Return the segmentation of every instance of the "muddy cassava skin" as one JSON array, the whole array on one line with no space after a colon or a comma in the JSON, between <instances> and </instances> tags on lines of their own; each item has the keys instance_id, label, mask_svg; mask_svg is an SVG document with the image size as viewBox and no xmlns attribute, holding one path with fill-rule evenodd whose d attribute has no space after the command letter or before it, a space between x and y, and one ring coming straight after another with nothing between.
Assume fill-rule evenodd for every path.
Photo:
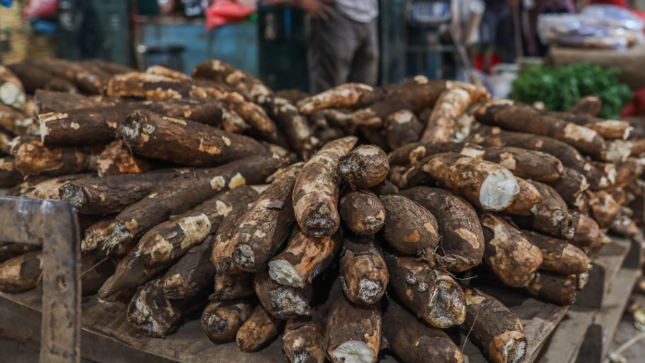
<instances>
[{"instance_id":1,"label":"muddy cassava skin","mask_svg":"<svg viewBox=\"0 0 645 363\"><path fill-rule=\"evenodd\" d=\"M60 200L75 206L80 214L104 215L121 212L126 208L142 199L160 184L170 180L180 173L176 171L170 170L161 172L107 176L100 178L87 178L71 181L59 186Z\"/></svg>"},{"instance_id":2,"label":"muddy cassava skin","mask_svg":"<svg viewBox=\"0 0 645 363\"><path fill-rule=\"evenodd\" d=\"M270 259L281 246L287 237L295 220L292 199L293 186L302 170L304 163L297 163L290 166L266 189L241 218L231 237L231 242L233 250L233 262L236 268L249 272L257 272L264 268Z\"/></svg>"},{"instance_id":3,"label":"muddy cassava skin","mask_svg":"<svg viewBox=\"0 0 645 363\"><path fill-rule=\"evenodd\" d=\"M443 91L436 102L433 110L429 118L424 132L421 138L421 142L450 142L454 139L456 131L456 124L458 119L465 111L471 101L470 93L463 89L459 88L451 88Z\"/></svg>"},{"instance_id":4,"label":"muddy cassava skin","mask_svg":"<svg viewBox=\"0 0 645 363\"><path fill-rule=\"evenodd\" d=\"M575 211L571 212L572 220L572 227L574 231L574 237L568 242L573 245L582 248L591 246L599 239L602 233L598 224L595 220L588 216L579 212Z\"/></svg>"},{"instance_id":5,"label":"muddy cassava skin","mask_svg":"<svg viewBox=\"0 0 645 363\"><path fill-rule=\"evenodd\" d=\"M591 164L573 147L563 142L550 137L541 136L527 133L511 132L503 131L496 127L489 127L485 125L481 125L475 128L468 139L469 142L480 144L485 147L515 147L544 152L553 156L560 160L563 166L573 169L584 175L591 187L597 186L600 181L600 177Z\"/></svg>"},{"instance_id":6,"label":"muddy cassava skin","mask_svg":"<svg viewBox=\"0 0 645 363\"><path fill-rule=\"evenodd\" d=\"M208 304L204 310L201 317L201 323L204 330L209 339L214 342L226 342L234 340L240 328L244 323L250 317L253 310L253 306L249 300L237 300L227 302L213 301Z\"/></svg>"},{"instance_id":7,"label":"muddy cassava skin","mask_svg":"<svg viewBox=\"0 0 645 363\"><path fill-rule=\"evenodd\" d=\"M333 141L327 144L305 164L293 188L293 202L296 219L301 229L308 235L312 237L321 237L330 236L336 232L340 223L337 205L338 205L339 187L341 179L337 172L338 163L341 156L347 154L353 147L357 141L356 137L351 136Z\"/></svg>"},{"instance_id":8,"label":"muddy cassava skin","mask_svg":"<svg viewBox=\"0 0 645 363\"><path fill-rule=\"evenodd\" d=\"M111 107L124 102L120 99L100 96L87 97L76 93L71 93L51 91L39 89L35 91L34 100L36 104L37 114L41 114L53 112L65 112L78 109L98 107Z\"/></svg>"},{"instance_id":9,"label":"muddy cassava skin","mask_svg":"<svg viewBox=\"0 0 645 363\"><path fill-rule=\"evenodd\" d=\"M0 188L11 188L23 182L24 175L14 168L14 157L8 156L0 159Z\"/></svg>"},{"instance_id":10,"label":"muddy cassava skin","mask_svg":"<svg viewBox=\"0 0 645 363\"><path fill-rule=\"evenodd\" d=\"M576 275L564 275L548 271L540 271L535 274L533 279L526 288L528 292L540 299L563 306L571 305L575 300L576 293L577 279Z\"/></svg>"},{"instance_id":11,"label":"muddy cassava skin","mask_svg":"<svg viewBox=\"0 0 645 363\"><path fill-rule=\"evenodd\" d=\"M488 213L483 213L480 218L486 242L486 246L483 261L507 286L518 287L526 286L532 278L533 273L539 269L543 262L542 255L539 248L533 245L524 237L520 231L499 217Z\"/></svg>"},{"instance_id":12,"label":"muddy cassava skin","mask_svg":"<svg viewBox=\"0 0 645 363\"><path fill-rule=\"evenodd\" d=\"M511 147L487 147L481 159L498 164L506 168L510 171L517 177L543 182L555 180L559 178L563 171L562 163L553 156L543 152Z\"/></svg>"},{"instance_id":13,"label":"muddy cassava skin","mask_svg":"<svg viewBox=\"0 0 645 363\"><path fill-rule=\"evenodd\" d=\"M222 61L213 59L207 59L196 65L192 73L193 78L198 79L202 79L222 83L227 85L250 100L255 100L258 96L265 95L271 95L272 91L261 81L250 74Z\"/></svg>"},{"instance_id":14,"label":"muddy cassava skin","mask_svg":"<svg viewBox=\"0 0 645 363\"><path fill-rule=\"evenodd\" d=\"M20 196L25 198L40 199L60 200L59 192L59 188L71 182L78 181L91 178L95 176L94 174L85 173L83 174L75 174L45 179L47 180L30 185L23 189Z\"/></svg>"},{"instance_id":15,"label":"muddy cassava skin","mask_svg":"<svg viewBox=\"0 0 645 363\"><path fill-rule=\"evenodd\" d=\"M135 153L147 157L172 161L180 164L194 166L213 166L255 155L267 155L268 151L260 143L249 137L231 133L208 126L186 120L170 118L146 111L137 111L130 115L127 119L117 130L117 136L123 138Z\"/></svg>"},{"instance_id":16,"label":"muddy cassava skin","mask_svg":"<svg viewBox=\"0 0 645 363\"><path fill-rule=\"evenodd\" d=\"M567 205L554 189L545 184L534 182L533 184L539 192L541 197L541 202L535 205L531 210L533 216L527 217L516 217L515 221L522 226L526 226L543 233L559 238L569 239L573 238L574 231L571 225L571 216L569 213Z\"/></svg>"},{"instance_id":17,"label":"muddy cassava skin","mask_svg":"<svg viewBox=\"0 0 645 363\"><path fill-rule=\"evenodd\" d=\"M569 204L573 204L582 193L590 187L586 180L585 176L571 168L565 167L559 179L554 180L546 183L552 188L561 196L563 200Z\"/></svg>"},{"instance_id":18,"label":"muddy cassava skin","mask_svg":"<svg viewBox=\"0 0 645 363\"><path fill-rule=\"evenodd\" d=\"M129 115L137 111L143 111L153 112L170 119L178 118L185 119L195 122L213 126L220 126L222 122L222 104L216 100L209 102L203 100L187 99L138 102L129 102L107 107L100 105L88 108L66 110L54 112L43 113L39 114L40 124L40 132L46 145L52 146L65 145L83 146L111 142L120 135L117 134L118 127L125 122Z\"/></svg>"},{"instance_id":19,"label":"muddy cassava skin","mask_svg":"<svg viewBox=\"0 0 645 363\"><path fill-rule=\"evenodd\" d=\"M589 205L591 213L591 217L597 222L598 226L602 229L610 227L620 212L620 205L614 200L612 195L605 191L599 191L597 192L586 192L589 199Z\"/></svg>"},{"instance_id":20,"label":"muddy cassava skin","mask_svg":"<svg viewBox=\"0 0 645 363\"><path fill-rule=\"evenodd\" d=\"M30 133L34 126L34 122L33 118L22 111L15 109L0 102L0 128L17 135L24 135Z\"/></svg>"},{"instance_id":21,"label":"muddy cassava skin","mask_svg":"<svg viewBox=\"0 0 645 363\"><path fill-rule=\"evenodd\" d=\"M387 339L389 348L399 357L408 363L432 363L436 362L455 363L463 363L464 361L462 354L459 349L446 333L439 329L425 325L421 322L392 299L388 299L387 307L383 315L383 334Z\"/></svg>"},{"instance_id":22,"label":"muddy cassava skin","mask_svg":"<svg viewBox=\"0 0 645 363\"><path fill-rule=\"evenodd\" d=\"M71 93L78 93L78 90L74 84L64 79L55 76L51 73L32 64L24 63L18 63L7 66L20 80L26 91L32 93L40 89Z\"/></svg>"},{"instance_id":23,"label":"muddy cassava skin","mask_svg":"<svg viewBox=\"0 0 645 363\"><path fill-rule=\"evenodd\" d=\"M105 72L115 75L118 74L127 73L135 71L135 69L127 66L98 59L93 59L85 61L81 63L88 64L92 64L100 68Z\"/></svg>"},{"instance_id":24,"label":"muddy cassava skin","mask_svg":"<svg viewBox=\"0 0 645 363\"><path fill-rule=\"evenodd\" d=\"M0 242L0 264L5 262L16 257L21 256L29 252L37 251L41 248L39 246L28 244L15 243L7 242Z\"/></svg>"},{"instance_id":25,"label":"muddy cassava skin","mask_svg":"<svg viewBox=\"0 0 645 363\"><path fill-rule=\"evenodd\" d=\"M355 233L363 235L374 235L382 228L385 221L385 210L383 205L375 193L368 190L360 190L349 193L340 199L340 216L345 225Z\"/></svg>"},{"instance_id":26,"label":"muddy cassava skin","mask_svg":"<svg viewBox=\"0 0 645 363\"><path fill-rule=\"evenodd\" d=\"M400 192L402 195L418 203L430 211L437 220L439 234L441 238L439 243L442 254L434 256L437 266L455 272L465 271L481 263L485 248L485 242L481 225L475 209L465 200L449 191L443 189L423 187L418 187Z\"/></svg>"},{"instance_id":27,"label":"muddy cassava skin","mask_svg":"<svg viewBox=\"0 0 645 363\"><path fill-rule=\"evenodd\" d=\"M375 187L371 189L372 192L379 196L391 195L399 193L399 189L391 182L389 180L385 180L385 181Z\"/></svg>"},{"instance_id":28,"label":"muddy cassava skin","mask_svg":"<svg viewBox=\"0 0 645 363\"><path fill-rule=\"evenodd\" d=\"M4 130L0 129L0 155L6 155L10 154L11 146L11 142L14 137L12 134Z\"/></svg>"},{"instance_id":29,"label":"muddy cassava skin","mask_svg":"<svg viewBox=\"0 0 645 363\"><path fill-rule=\"evenodd\" d=\"M537 110L527 105L508 100L493 100L486 103L478 110L473 114L478 121L489 125L498 126L510 130L551 137L566 143L574 147L584 153L596 156L600 155L604 147L604 139L592 130L546 114L542 114Z\"/></svg>"},{"instance_id":30,"label":"muddy cassava skin","mask_svg":"<svg viewBox=\"0 0 645 363\"><path fill-rule=\"evenodd\" d=\"M642 173L643 167L639 164L638 159L633 158L629 158L624 161L619 161L614 163L615 167L615 176L612 183L606 190L612 191L630 185L638 180Z\"/></svg>"},{"instance_id":31,"label":"muddy cassava skin","mask_svg":"<svg viewBox=\"0 0 645 363\"><path fill-rule=\"evenodd\" d=\"M541 202L541 196L537 188L533 184L532 182L516 177L516 179L520 188L520 191L513 201L503 212L514 215L528 216L532 216L532 208Z\"/></svg>"},{"instance_id":32,"label":"muddy cassava skin","mask_svg":"<svg viewBox=\"0 0 645 363\"><path fill-rule=\"evenodd\" d=\"M594 130L602 137L607 140L619 139L622 140L628 138L631 130L629 122L625 121L600 119L590 115L580 114L576 114L568 112L560 112L550 111L543 114Z\"/></svg>"},{"instance_id":33,"label":"muddy cassava skin","mask_svg":"<svg viewBox=\"0 0 645 363\"><path fill-rule=\"evenodd\" d=\"M384 126L385 136L388 144L393 151L399 148L419 141L419 136L424 128L424 126L412 111L408 110L401 110L387 117Z\"/></svg>"},{"instance_id":34,"label":"muddy cassava skin","mask_svg":"<svg viewBox=\"0 0 645 363\"><path fill-rule=\"evenodd\" d=\"M364 107L369 105L374 101L377 96L373 87L367 85L356 83L347 83L321 93L301 100L297 102L297 106L302 114L309 115L315 111L327 108L342 108L355 109Z\"/></svg>"},{"instance_id":35,"label":"muddy cassava skin","mask_svg":"<svg viewBox=\"0 0 645 363\"><path fill-rule=\"evenodd\" d=\"M145 73L150 74L170 77L171 78L182 80L191 80L191 77L181 72L173 70L164 66L157 65L155 66L151 66L146 69Z\"/></svg>"},{"instance_id":36,"label":"muddy cassava skin","mask_svg":"<svg viewBox=\"0 0 645 363\"><path fill-rule=\"evenodd\" d=\"M440 142L416 142L401 147L391 152L388 157L391 165L395 165L412 166L429 156L436 154L450 152L460 153L467 144L466 143Z\"/></svg>"},{"instance_id":37,"label":"muddy cassava skin","mask_svg":"<svg viewBox=\"0 0 645 363\"><path fill-rule=\"evenodd\" d=\"M81 64L61 59L50 59L41 59L33 61L31 63L52 74L71 82L81 90L90 94L101 94L105 86L111 75L104 71L94 68L90 68Z\"/></svg>"},{"instance_id":38,"label":"muddy cassava skin","mask_svg":"<svg viewBox=\"0 0 645 363\"><path fill-rule=\"evenodd\" d=\"M185 213L171 217L171 219L154 227L143 236L139 242L144 260L147 265L165 264L179 255L203 241L207 235L217 232L222 220L235 208L240 208L239 202L243 203L249 199L248 194L251 198L259 194L251 187L245 185L223 193L212 198Z\"/></svg>"},{"instance_id":39,"label":"muddy cassava skin","mask_svg":"<svg viewBox=\"0 0 645 363\"><path fill-rule=\"evenodd\" d=\"M85 231L84 237L81 242L81 251L85 253L91 251L95 250L102 245L105 240L113 233L116 215L111 215L113 216L108 216L91 226Z\"/></svg>"},{"instance_id":40,"label":"muddy cassava skin","mask_svg":"<svg viewBox=\"0 0 645 363\"><path fill-rule=\"evenodd\" d=\"M252 312L251 315L238 331L236 337L236 342L240 350L244 352L253 352L259 350L281 333L284 325L284 320L277 319L264 309L264 307L259 303Z\"/></svg>"},{"instance_id":41,"label":"muddy cassava skin","mask_svg":"<svg viewBox=\"0 0 645 363\"><path fill-rule=\"evenodd\" d=\"M406 255L420 256L434 264L434 252L439 242L438 226L436 218L430 211L419 204L403 196L395 195L380 197L386 213L384 232L384 237L387 242L399 252Z\"/></svg>"},{"instance_id":42,"label":"muddy cassava skin","mask_svg":"<svg viewBox=\"0 0 645 363\"><path fill-rule=\"evenodd\" d=\"M463 323L465 316L465 304L463 291L450 274L431 267L426 263L415 258L398 256L386 253L385 258L390 276L390 285L394 295L401 304L414 312L417 316L433 326L440 328L448 328Z\"/></svg>"},{"instance_id":43,"label":"muddy cassava skin","mask_svg":"<svg viewBox=\"0 0 645 363\"><path fill-rule=\"evenodd\" d=\"M171 215L186 212L202 202L218 194L243 185L260 183L268 176L285 164L282 160L269 157L254 157L233 162L217 168L190 171L158 186L147 196L140 201L127 208L117 216L114 232L105 243L106 247L111 248L119 244L126 243L134 238L143 234L156 225L168 219Z\"/></svg>"},{"instance_id":44,"label":"muddy cassava skin","mask_svg":"<svg viewBox=\"0 0 645 363\"><path fill-rule=\"evenodd\" d=\"M365 126L358 126L358 133L371 144L376 146L387 152L391 151L388 146L387 141L384 134L383 134L381 129L372 128Z\"/></svg>"},{"instance_id":45,"label":"muddy cassava skin","mask_svg":"<svg viewBox=\"0 0 645 363\"><path fill-rule=\"evenodd\" d=\"M307 284L312 282L314 278L330 264L341 249L341 238L338 232L330 237L317 238L309 237L301 231L298 231L291 239L285 249L279 254L271 259L268 265L271 278L280 284L301 288Z\"/></svg>"},{"instance_id":46,"label":"muddy cassava skin","mask_svg":"<svg viewBox=\"0 0 645 363\"><path fill-rule=\"evenodd\" d=\"M373 145L362 145L340 157L338 168L339 175L346 181L358 188L370 188L375 186L385 180L389 171L389 162L385 153L381 148Z\"/></svg>"},{"instance_id":47,"label":"muddy cassava skin","mask_svg":"<svg viewBox=\"0 0 645 363\"><path fill-rule=\"evenodd\" d=\"M573 245L569 244L567 241L539 234L539 233L525 230L521 232L528 242L540 250L543 262L540 268L546 270L566 275L573 274L579 274L587 272L588 269L589 259L583 251Z\"/></svg>"},{"instance_id":48,"label":"muddy cassava skin","mask_svg":"<svg viewBox=\"0 0 645 363\"><path fill-rule=\"evenodd\" d=\"M0 265L0 291L4 293L15 293L30 290L37 286L42 274L42 253L39 251L32 251L17 257L11 258Z\"/></svg>"},{"instance_id":49,"label":"muddy cassava skin","mask_svg":"<svg viewBox=\"0 0 645 363\"><path fill-rule=\"evenodd\" d=\"M39 140L32 136L22 136L14 140L14 145L12 148L12 153L15 157L14 164L14 168L25 175L41 174L51 176L57 176L83 172L88 171L96 171L96 161L104 147L100 146L90 148L72 147L47 147Z\"/></svg>"},{"instance_id":50,"label":"muddy cassava skin","mask_svg":"<svg viewBox=\"0 0 645 363\"><path fill-rule=\"evenodd\" d=\"M154 163L146 159L133 154L131 150L126 143L121 140L117 140L108 145L99 156L96 163L99 177L103 177L115 175L130 174L141 174L154 168Z\"/></svg>"},{"instance_id":51,"label":"muddy cassava skin","mask_svg":"<svg viewBox=\"0 0 645 363\"><path fill-rule=\"evenodd\" d=\"M580 115L587 115L593 117L597 115L600 110L602 106L602 102L599 97L593 96L587 96L580 99L569 111L569 113Z\"/></svg>"},{"instance_id":52,"label":"muddy cassava skin","mask_svg":"<svg viewBox=\"0 0 645 363\"><path fill-rule=\"evenodd\" d=\"M325 349L324 338L325 330L323 325L319 319L310 317L301 317L287 321L284 331L283 340L283 351L290 363L323 363L325 360Z\"/></svg>"},{"instance_id":53,"label":"muddy cassava skin","mask_svg":"<svg viewBox=\"0 0 645 363\"><path fill-rule=\"evenodd\" d=\"M342 109L331 108L327 109L323 109L315 112L312 116L315 117L322 117L316 114L322 114L329 126L340 128L344 133L349 134L356 134L357 130L359 126L351 123L351 119L352 115L351 111L347 109Z\"/></svg>"},{"instance_id":54,"label":"muddy cassava skin","mask_svg":"<svg viewBox=\"0 0 645 363\"><path fill-rule=\"evenodd\" d=\"M343 240L343 248L340 260L340 280L342 283L342 288L347 298L355 304L364 305L370 305L379 301L385 293L389 279L388 270L384 261L382 252L372 237L346 234Z\"/></svg>"},{"instance_id":55,"label":"muddy cassava skin","mask_svg":"<svg viewBox=\"0 0 645 363\"><path fill-rule=\"evenodd\" d=\"M305 284L303 288L297 288L290 286L282 285L278 283L269 276L268 269L255 274L254 281L254 288L259 300L266 310L275 317L284 320L295 318L299 316L307 316L311 314L311 309L309 304L313 294L312 285L309 283Z\"/></svg>"},{"instance_id":56,"label":"muddy cassava skin","mask_svg":"<svg viewBox=\"0 0 645 363\"><path fill-rule=\"evenodd\" d=\"M520 190L518 183L512 173L500 165L455 153L444 153L434 155L419 163L405 173L402 182L403 186L408 188L434 182L443 187L463 196L476 206L485 210L496 211L502 210L509 206Z\"/></svg>"},{"instance_id":57,"label":"muddy cassava skin","mask_svg":"<svg viewBox=\"0 0 645 363\"><path fill-rule=\"evenodd\" d=\"M0 102L17 110L24 110L26 98L25 90L20 80L9 68L0 65Z\"/></svg>"},{"instance_id":58,"label":"muddy cassava skin","mask_svg":"<svg viewBox=\"0 0 645 363\"><path fill-rule=\"evenodd\" d=\"M314 153L317 142L313 137L309 129L306 118L299 113L297 108L285 98L267 95L261 95L257 97L257 101L276 122L278 126L284 133L292 149L304 160L309 160Z\"/></svg>"},{"instance_id":59,"label":"muddy cassava skin","mask_svg":"<svg viewBox=\"0 0 645 363\"><path fill-rule=\"evenodd\" d=\"M238 275L230 275L218 276L215 280L215 284L214 293L209 297L212 299L222 301L228 301L242 298L255 296L254 279L254 274L240 274Z\"/></svg>"},{"instance_id":60,"label":"muddy cassava skin","mask_svg":"<svg viewBox=\"0 0 645 363\"><path fill-rule=\"evenodd\" d=\"M518 317L499 301L477 289L463 287L466 298L466 319L462 327L465 332L469 332L469 337L484 353L490 359L496 363L517 363L525 356L527 341L523 327Z\"/></svg>"}]
</instances>

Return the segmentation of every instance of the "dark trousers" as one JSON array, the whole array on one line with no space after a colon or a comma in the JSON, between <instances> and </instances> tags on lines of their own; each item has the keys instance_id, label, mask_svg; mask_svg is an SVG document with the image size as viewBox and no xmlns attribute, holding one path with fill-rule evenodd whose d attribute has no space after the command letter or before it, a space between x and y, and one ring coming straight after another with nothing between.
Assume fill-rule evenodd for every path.
<instances>
[{"instance_id":1,"label":"dark trousers","mask_svg":"<svg viewBox=\"0 0 645 363\"><path fill-rule=\"evenodd\" d=\"M309 39L308 60L312 94L316 94L347 82L356 82L374 86L377 82L379 53L378 48L377 19L369 23L362 23L354 21L342 14L339 10L335 9L334 15L327 21L312 20Z\"/></svg>"}]
</instances>

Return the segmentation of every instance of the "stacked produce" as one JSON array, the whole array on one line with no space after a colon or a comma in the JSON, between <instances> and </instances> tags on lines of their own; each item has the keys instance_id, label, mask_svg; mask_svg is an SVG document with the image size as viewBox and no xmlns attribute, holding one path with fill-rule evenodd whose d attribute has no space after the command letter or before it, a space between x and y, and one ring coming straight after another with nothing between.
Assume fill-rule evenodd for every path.
<instances>
[{"instance_id":1,"label":"stacked produce","mask_svg":"<svg viewBox=\"0 0 645 363\"><path fill-rule=\"evenodd\" d=\"M642 203L640 140L630 138L631 128L620 121L598 120L588 98L581 101L574 114L546 112L509 100L491 100L483 88L459 82L430 81L420 76L397 85L375 88L360 84L346 84L312 97L294 92L274 93L254 77L223 62L209 59L199 64L190 77L156 66L142 73L100 62L72 62L53 60L12 66L1 75L19 90L18 95L1 99L10 112L0 115L4 138L0 182L14 196L60 200L76 207L83 225L83 294L96 296L104 304L127 302L127 321L150 336L163 337L179 327L189 313L199 310L205 334L214 342L235 341L242 351L258 351L283 333L283 349L290 362L375 362L381 349L389 349L406 362L464 362L463 354L443 329L458 327L495 363L521 361L528 342L519 318L498 300L476 288L479 279L517 289L555 304L570 305L585 278L590 258L607 239L608 230L628 235L638 229L630 218L642 216ZM42 254L31 246L0 244L0 292L19 292L37 287L42 271ZM50 76L47 82L31 79L30 66ZM64 93L51 91L53 81L70 83Z\"/></svg>"}]
</instances>

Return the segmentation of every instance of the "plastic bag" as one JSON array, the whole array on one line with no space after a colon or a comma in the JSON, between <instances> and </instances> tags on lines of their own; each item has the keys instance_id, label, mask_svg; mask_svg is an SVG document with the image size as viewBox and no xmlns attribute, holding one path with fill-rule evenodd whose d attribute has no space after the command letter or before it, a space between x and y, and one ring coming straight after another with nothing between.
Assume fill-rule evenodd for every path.
<instances>
[{"instance_id":1,"label":"plastic bag","mask_svg":"<svg viewBox=\"0 0 645 363\"><path fill-rule=\"evenodd\" d=\"M23 14L27 19L40 18L45 18L55 14L58 8L58 0L30 0L24 9Z\"/></svg>"},{"instance_id":2,"label":"plastic bag","mask_svg":"<svg viewBox=\"0 0 645 363\"><path fill-rule=\"evenodd\" d=\"M607 5L599 4L597 5L589 5L582 10L581 15L593 19L596 25L600 25L617 28L622 28L638 32L642 32L645 27L645 24L642 19L627 9L614 5Z\"/></svg>"},{"instance_id":3,"label":"plastic bag","mask_svg":"<svg viewBox=\"0 0 645 363\"><path fill-rule=\"evenodd\" d=\"M257 8L247 6L237 2L226 0L218 0L211 5L207 10L206 15L206 25L209 30L215 27L230 23L242 21L255 12Z\"/></svg>"}]
</instances>

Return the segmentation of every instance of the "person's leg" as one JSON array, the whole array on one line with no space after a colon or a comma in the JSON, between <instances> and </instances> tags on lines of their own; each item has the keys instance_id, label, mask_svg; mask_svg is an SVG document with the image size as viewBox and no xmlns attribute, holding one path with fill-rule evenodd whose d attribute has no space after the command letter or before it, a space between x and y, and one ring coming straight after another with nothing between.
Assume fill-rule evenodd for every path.
<instances>
[{"instance_id":1,"label":"person's leg","mask_svg":"<svg viewBox=\"0 0 645 363\"><path fill-rule=\"evenodd\" d=\"M349 72L353 55L358 43L350 20L336 9L334 14L327 22L314 20L311 21L311 32L309 38L308 59L311 87L311 93L316 94L347 82Z\"/></svg>"},{"instance_id":2,"label":"person's leg","mask_svg":"<svg viewBox=\"0 0 645 363\"><path fill-rule=\"evenodd\" d=\"M354 55L349 76L349 82L361 83L373 86L376 85L378 78L379 53L378 34L378 28L377 19L373 19L371 23L360 23L354 22L355 33L359 34L360 44Z\"/></svg>"}]
</instances>

